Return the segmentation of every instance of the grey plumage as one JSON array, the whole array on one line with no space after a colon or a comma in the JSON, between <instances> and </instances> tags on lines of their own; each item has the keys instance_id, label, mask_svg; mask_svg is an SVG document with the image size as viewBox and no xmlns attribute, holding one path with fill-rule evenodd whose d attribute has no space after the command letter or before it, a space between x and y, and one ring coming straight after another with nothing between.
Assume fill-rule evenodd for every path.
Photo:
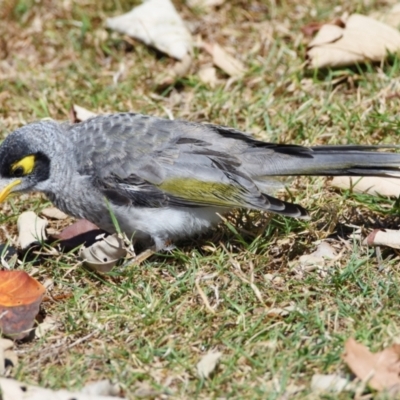
<instances>
[{"instance_id":1,"label":"grey plumage","mask_svg":"<svg viewBox=\"0 0 400 400\"><path fill-rule=\"evenodd\" d=\"M114 230L109 213L108 204L117 218L122 229L137 240L153 239L158 249L164 247L165 243L203 231L219 221L217 213L223 213L233 208L242 207L268 211L290 216L304 218L308 213L300 206L272 198L276 183L275 177L294 175L345 175L398 176L400 168L400 154L376 151L377 146L329 146L307 147L266 143L232 128L176 120L172 121L138 114L124 113L96 117L76 125L44 121L27 125L10 134L0 147L0 187L9 185L17 179L22 181L8 191L42 191L63 211L78 218L86 218L106 230ZM28 155L34 155L35 164L31 172L16 176L18 162Z\"/></svg>"}]
</instances>

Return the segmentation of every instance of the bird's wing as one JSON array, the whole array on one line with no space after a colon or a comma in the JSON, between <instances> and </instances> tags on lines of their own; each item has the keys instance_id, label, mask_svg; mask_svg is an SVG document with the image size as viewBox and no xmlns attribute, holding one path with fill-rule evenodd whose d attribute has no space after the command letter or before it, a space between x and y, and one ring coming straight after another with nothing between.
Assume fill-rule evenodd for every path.
<instances>
[{"instance_id":1,"label":"bird's wing","mask_svg":"<svg viewBox=\"0 0 400 400\"><path fill-rule=\"evenodd\" d=\"M223 208L242 207L266 210L299 216L304 214L303 210L262 193L252 179L240 168L241 162L240 156L249 145L250 137L237 131L229 130L225 137L210 125L194 124L182 121L173 121L133 114L119 114L110 116L94 118L73 128L73 137L81 151L77 159L81 174L95 176L94 184L114 203L151 207L174 206L188 207L205 206L214 206Z\"/></svg>"}]
</instances>

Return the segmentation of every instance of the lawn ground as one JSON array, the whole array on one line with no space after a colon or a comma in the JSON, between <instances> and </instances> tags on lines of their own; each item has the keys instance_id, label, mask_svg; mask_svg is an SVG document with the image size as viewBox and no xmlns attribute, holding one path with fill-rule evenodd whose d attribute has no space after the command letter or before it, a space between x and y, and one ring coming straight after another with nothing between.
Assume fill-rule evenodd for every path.
<instances>
[{"instance_id":1,"label":"lawn ground","mask_svg":"<svg viewBox=\"0 0 400 400\"><path fill-rule=\"evenodd\" d=\"M336 191L329 186L329 178L300 178L289 181L289 190L281 195L310 209L311 221L301 221L253 212L237 211L202 239L180 244L173 252L154 256L139 265L130 265L103 278L83 268L75 253L48 256L40 263L26 262L19 266L42 282L52 282L42 311L57 321L57 328L42 338L16 346L21 362L12 375L19 380L51 388L78 389L91 380L107 378L120 382L129 399L142 395L158 398L324 399L353 399L354 393L319 396L309 388L314 373L351 375L341 358L345 340L352 336L375 351L400 340L399 295L400 291L399 252L382 248L382 260L378 260L374 249L366 247L353 231L360 227L362 238L374 227L397 228L400 220L394 200ZM366 144L398 144L399 76L399 59L393 58L387 63L315 73L304 68L307 39L300 29L311 22L332 20L346 12L367 13L389 7L390 1L229 1L211 12L190 9L182 2L175 3L181 15L189 22L195 36L224 46L247 66L245 78L231 81L219 70L219 83L213 88L201 82L197 73L200 67L212 62L210 56L196 48L193 69L176 86L159 89L155 80L175 62L136 41L104 29L105 18L130 10L135 3L121 0L116 2L37 0L3 0L0 12L0 128L2 136L25 123L46 117L68 120L73 103L99 113L129 111L227 125L252 133L258 139L306 145L359 143ZM15 238L17 217L23 210L39 211L50 204L38 194L18 196L0 207L0 240ZM342 256L321 268L302 268L298 257L313 252L320 241L327 239ZM219 366L209 380L198 379L195 365L206 352L213 349L223 352ZM116 84L113 78L123 64L124 72ZM52 222L52 228L61 229L60 223Z\"/></svg>"}]
</instances>

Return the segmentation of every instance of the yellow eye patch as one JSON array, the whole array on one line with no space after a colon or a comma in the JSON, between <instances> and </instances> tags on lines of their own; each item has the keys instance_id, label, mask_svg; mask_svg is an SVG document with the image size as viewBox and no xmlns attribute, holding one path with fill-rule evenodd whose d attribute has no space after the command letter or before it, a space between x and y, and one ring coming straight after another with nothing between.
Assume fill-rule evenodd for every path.
<instances>
[{"instance_id":1,"label":"yellow eye patch","mask_svg":"<svg viewBox=\"0 0 400 400\"><path fill-rule=\"evenodd\" d=\"M35 164L35 157L34 155L30 155L23 158L11 166L11 170L12 172L16 172L18 170L22 169L22 171L21 175L25 175L29 174L33 171Z\"/></svg>"}]
</instances>

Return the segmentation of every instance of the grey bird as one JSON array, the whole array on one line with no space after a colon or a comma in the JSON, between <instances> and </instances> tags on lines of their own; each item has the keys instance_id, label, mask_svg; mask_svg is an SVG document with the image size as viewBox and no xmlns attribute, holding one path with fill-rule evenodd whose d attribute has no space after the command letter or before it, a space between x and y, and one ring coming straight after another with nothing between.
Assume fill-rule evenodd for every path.
<instances>
[{"instance_id":1,"label":"grey bird","mask_svg":"<svg viewBox=\"0 0 400 400\"><path fill-rule=\"evenodd\" d=\"M276 177L305 175L322 176L348 175L369 176L400 176L400 154L377 151L380 146L326 146L306 147L295 145L265 143L233 128L175 120L170 120L133 113L122 113L95 117L78 124L59 123L52 121L34 122L12 132L0 145L0 202L13 192L41 191L60 209L71 216L87 219L108 232L115 231L112 215L117 219L120 228L132 240L154 245L157 251L182 238L186 238L205 231L220 221L219 215L240 207L270 212L298 218L307 218L308 214L301 206L280 200L272 196L276 186Z\"/></svg>"}]
</instances>

